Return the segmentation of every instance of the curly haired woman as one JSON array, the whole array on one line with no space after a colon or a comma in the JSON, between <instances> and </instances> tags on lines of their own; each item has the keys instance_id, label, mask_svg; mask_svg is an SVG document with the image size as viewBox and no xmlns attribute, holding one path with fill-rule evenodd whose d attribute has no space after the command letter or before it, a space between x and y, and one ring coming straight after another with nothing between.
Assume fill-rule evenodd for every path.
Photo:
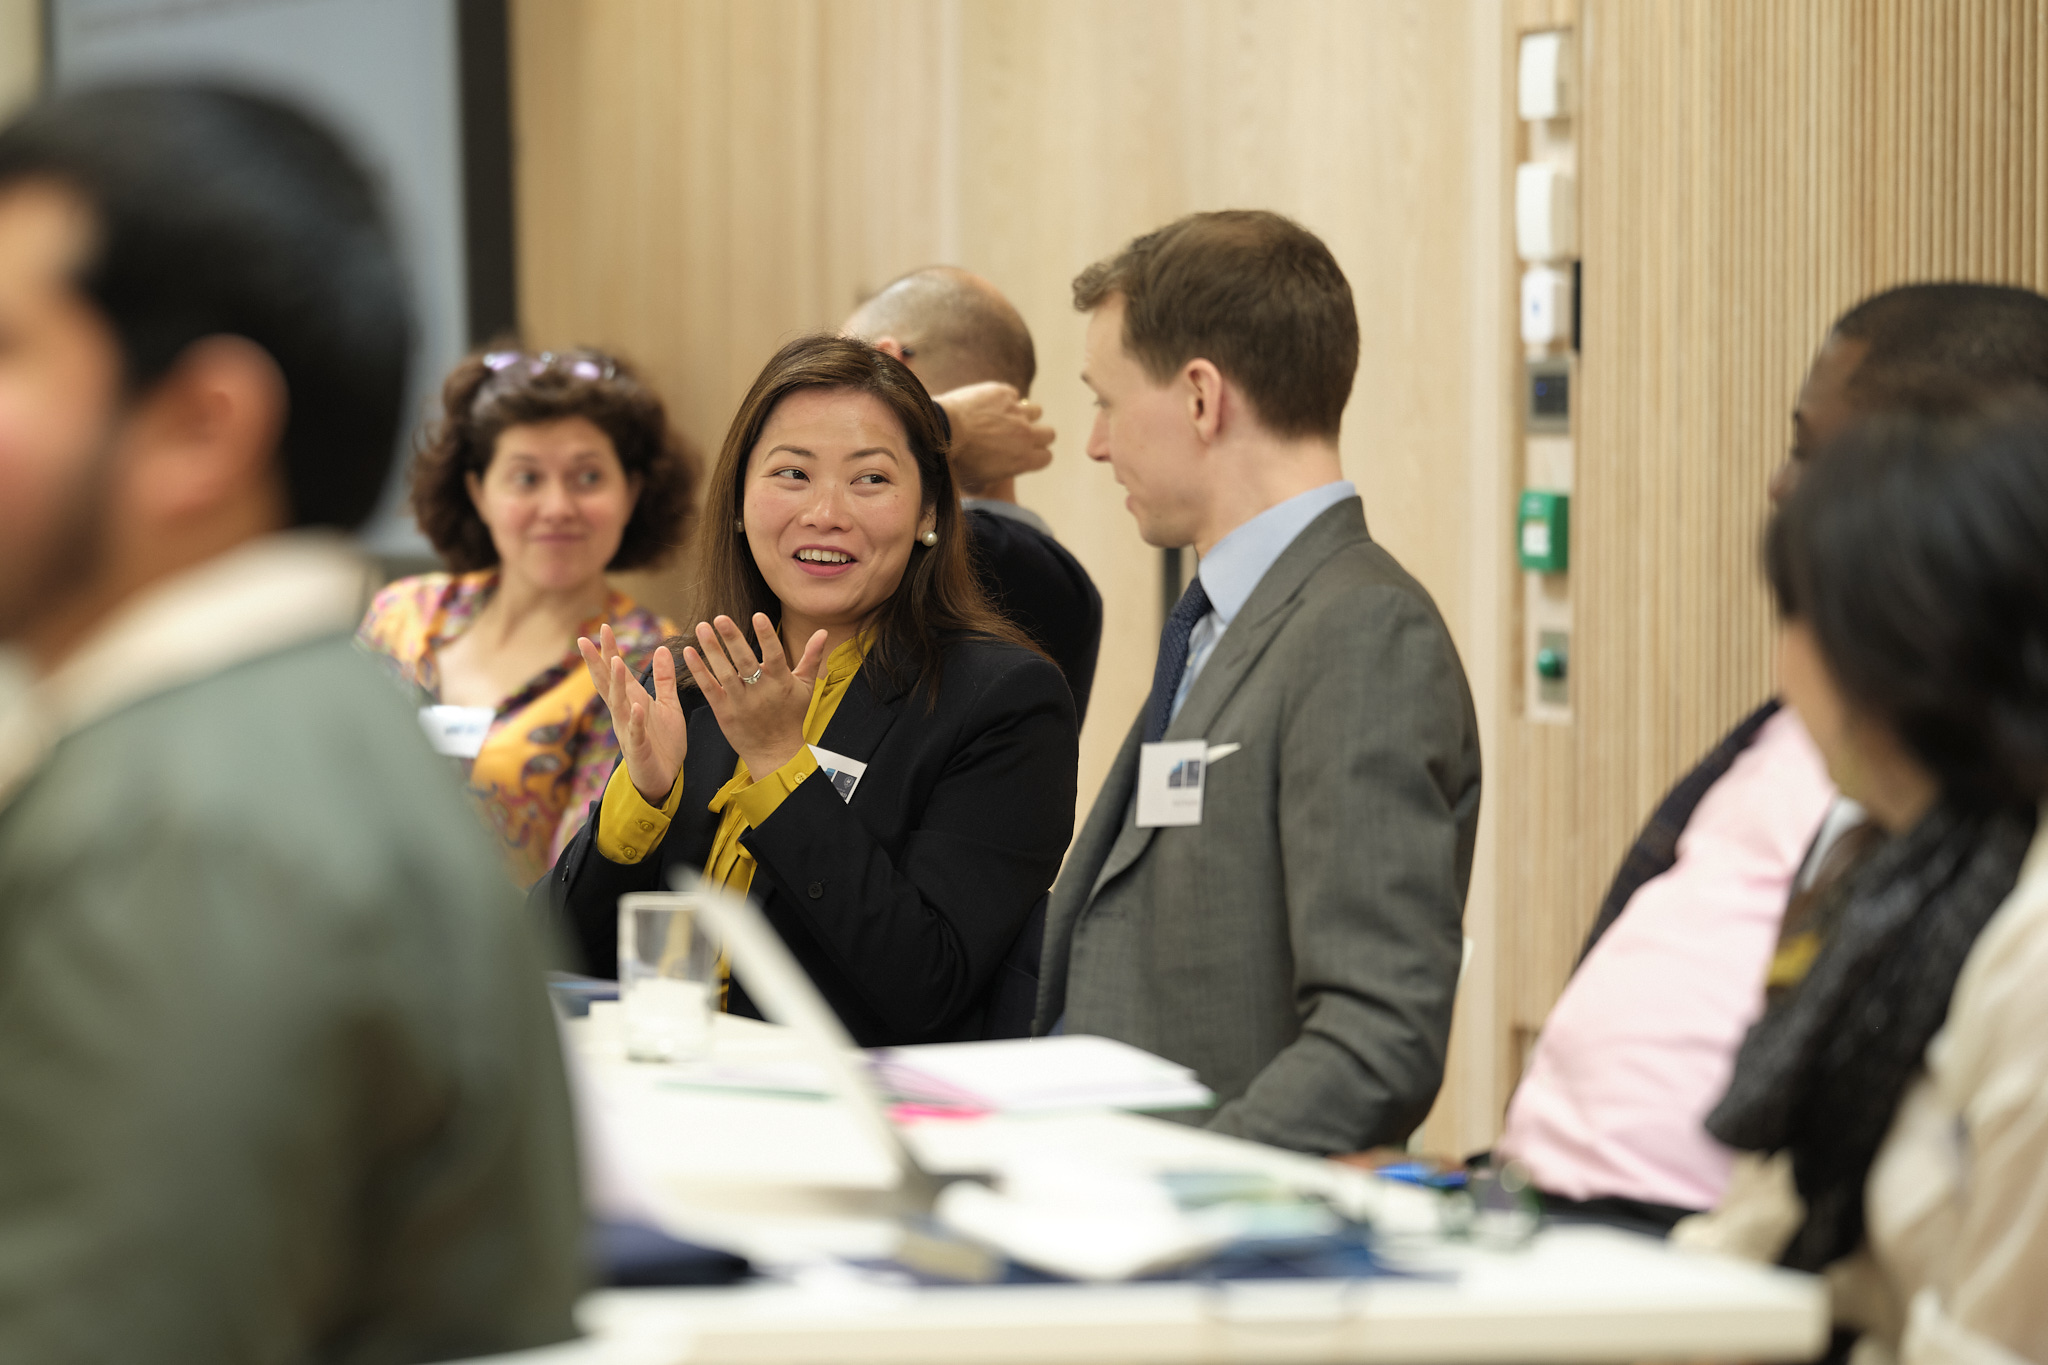
<instances>
[{"instance_id":1,"label":"curly haired woman","mask_svg":"<svg viewBox=\"0 0 2048 1365\"><path fill-rule=\"evenodd\" d=\"M388 656L426 696L421 717L437 747L464 762L471 793L503 845L510 873L522 887L538 879L580 828L619 756L609 713L579 657L575 641L608 625L629 658L640 661L675 628L607 584L606 572L657 565L681 540L695 474L693 460L669 424L661 400L623 360L590 350L532 355L503 349L470 357L455 368L443 387L443 413L413 467L412 504L420 526L452 571L398 580L377 595L357 634L365 645Z\"/></svg>"}]
</instances>

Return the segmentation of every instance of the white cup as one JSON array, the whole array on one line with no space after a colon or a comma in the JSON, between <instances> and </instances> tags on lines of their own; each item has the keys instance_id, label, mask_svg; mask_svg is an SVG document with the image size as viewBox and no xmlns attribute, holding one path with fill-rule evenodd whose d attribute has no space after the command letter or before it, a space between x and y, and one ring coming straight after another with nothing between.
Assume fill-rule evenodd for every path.
<instances>
[{"instance_id":1,"label":"white cup","mask_svg":"<svg viewBox=\"0 0 2048 1365\"><path fill-rule=\"evenodd\" d=\"M711 1048L711 1022L720 991L718 945L706 934L695 893L630 893L619 898L619 990L627 1056L636 1061L668 1062L703 1057Z\"/></svg>"}]
</instances>

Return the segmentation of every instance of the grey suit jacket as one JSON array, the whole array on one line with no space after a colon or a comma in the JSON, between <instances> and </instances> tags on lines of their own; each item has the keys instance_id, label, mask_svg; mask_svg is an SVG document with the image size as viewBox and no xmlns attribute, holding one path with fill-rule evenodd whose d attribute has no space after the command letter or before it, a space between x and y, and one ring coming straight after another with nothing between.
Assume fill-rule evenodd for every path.
<instances>
[{"instance_id":1,"label":"grey suit jacket","mask_svg":"<svg viewBox=\"0 0 2048 1365\"><path fill-rule=\"evenodd\" d=\"M1221 639L1165 737L1242 746L1209 767L1201 826L1137 829L1133 803L1142 721L1130 731L1054 890L1049 910L1036 1028L1115 1037L1192 1067L1220 1097L1211 1128L1309 1152L1350 1151L1405 1139L1425 1115L1440 1085L1462 952L1461 923L1481 795L1476 717L1457 652L1428 594L1369 535L1356 497L1325 511L1277 559Z\"/></svg>"}]
</instances>

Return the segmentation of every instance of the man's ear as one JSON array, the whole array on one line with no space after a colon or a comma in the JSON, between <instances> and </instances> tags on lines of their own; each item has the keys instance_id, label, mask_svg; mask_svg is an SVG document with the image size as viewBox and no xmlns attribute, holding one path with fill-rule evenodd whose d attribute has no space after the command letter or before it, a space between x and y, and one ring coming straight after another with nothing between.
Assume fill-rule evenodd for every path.
<instances>
[{"instance_id":1,"label":"man's ear","mask_svg":"<svg viewBox=\"0 0 2048 1365\"><path fill-rule=\"evenodd\" d=\"M150 518L170 522L198 519L231 506L272 501L280 529L286 520L284 481L277 457L289 403L283 375L267 351L243 337L222 335L204 338L187 347L170 369L137 403L125 433L132 494Z\"/></svg>"},{"instance_id":2,"label":"man's ear","mask_svg":"<svg viewBox=\"0 0 2048 1365\"><path fill-rule=\"evenodd\" d=\"M1225 424L1225 383L1219 369L1210 361L1198 358L1187 362L1180 373L1189 417L1203 442L1213 442L1220 436Z\"/></svg>"},{"instance_id":3,"label":"man's ear","mask_svg":"<svg viewBox=\"0 0 2048 1365\"><path fill-rule=\"evenodd\" d=\"M906 361L906 351L900 340L892 335L883 335L872 340L871 344L877 349L900 361Z\"/></svg>"}]
</instances>

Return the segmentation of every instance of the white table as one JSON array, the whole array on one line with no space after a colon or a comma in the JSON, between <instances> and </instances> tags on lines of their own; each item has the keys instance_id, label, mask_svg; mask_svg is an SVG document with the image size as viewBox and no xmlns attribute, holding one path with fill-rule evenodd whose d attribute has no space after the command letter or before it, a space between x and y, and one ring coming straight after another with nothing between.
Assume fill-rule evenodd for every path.
<instances>
[{"instance_id":1,"label":"white table","mask_svg":"<svg viewBox=\"0 0 2048 1365\"><path fill-rule=\"evenodd\" d=\"M1150 1161L1161 1168L1248 1167L1298 1180L1374 1210L1393 1260L1423 1275L1364 1280L921 1288L879 1282L825 1262L826 1255L887 1255L894 1227L877 1212L892 1169L832 1100L720 1094L665 1084L663 1069L624 1062L603 1015L571 1026L587 1088L624 1142L621 1157L656 1219L679 1233L716 1238L786 1270L789 1280L718 1290L605 1291L588 1297L581 1314L593 1337L573 1346L500 1359L542 1365L680 1365L684 1362L1065 1365L1165 1362L1453 1362L1809 1359L1827 1336L1826 1293L1813 1277L1674 1250L1652 1240L1598 1227L1550 1227L1521 1250L1491 1251L1435 1237L1432 1197L1328 1163L1139 1116L1107 1113L919 1123L908 1130L922 1160L938 1168L989 1167L1007 1150L1068 1147ZM771 1059L787 1048L778 1029L722 1019L718 1057Z\"/></svg>"}]
</instances>

